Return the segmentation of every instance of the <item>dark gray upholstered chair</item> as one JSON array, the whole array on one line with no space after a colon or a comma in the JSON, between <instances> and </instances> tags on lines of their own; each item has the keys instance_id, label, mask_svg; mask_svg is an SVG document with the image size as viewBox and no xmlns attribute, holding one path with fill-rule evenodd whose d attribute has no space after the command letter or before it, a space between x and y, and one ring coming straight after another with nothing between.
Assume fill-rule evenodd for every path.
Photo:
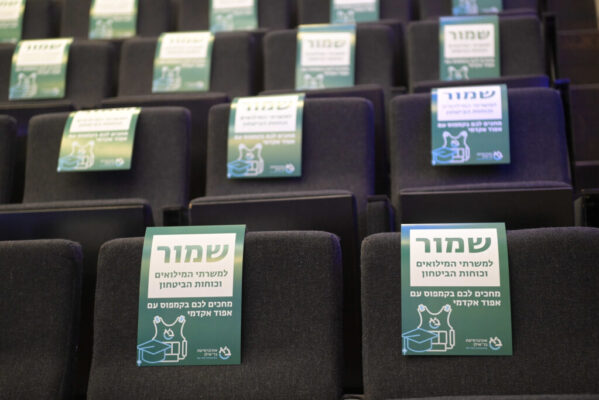
<instances>
[{"instance_id":1,"label":"dark gray upholstered chair","mask_svg":"<svg viewBox=\"0 0 599 400\"><path fill-rule=\"evenodd\" d=\"M409 25L407 35L409 82L411 92L429 92L433 87L461 86L469 84L505 83L510 87L527 87L534 86L549 87L549 80L546 70L544 56L544 42L541 32L541 24L536 16L515 16L513 17L501 17L499 21L500 41L500 77L487 79L463 81L440 81L439 72L439 23L435 21L426 21L414 22Z\"/></svg>"},{"instance_id":2,"label":"dark gray upholstered chair","mask_svg":"<svg viewBox=\"0 0 599 400\"><path fill-rule=\"evenodd\" d=\"M54 31L53 10L53 6L51 0L27 0L25 10L23 16L22 30L21 39L40 39L53 37L56 32Z\"/></svg>"},{"instance_id":3,"label":"dark gray upholstered chair","mask_svg":"<svg viewBox=\"0 0 599 400\"><path fill-rule=\"evenodd\" d=\"M462 222L466 220L474 222L505 221L509 229L550 226L568 226L573 224L572 192L562 102L558 92L547 88L508 89L511 164L502 165L450 166L435 167L431 166L431 94L419 94L395 97L391 105L391 163L392 201L396 209L398 223L411 223Z\"/></svg>"},{"instance_id":4,"label":"dark gray upholstered chair","mask_svg":"<svg viewBox=\"0 0 599 400\"><path fill-rule=\"evenodd\" d=\"M98 265L98 281L96 295L94 353L88 393L89 400L121 398L135 399L160 398L227 400L232 398L241 399L338 399L341 394L342 345L342 303L341 256L338 239L330 233L318 232L270 232L266 233L248 233L245 238L243 268L242 343L241 365L216 366L137 367L135 355L139 293L139 279L143 242L142 238L122 239L109 242L102 247Z\"/></svg>"},{"instance_id":5,"label":"dark gray upholstered chair","mask_svg":"<svg viewBox=\"0 0 599 400\"><path fill-rule=\"evenodd\" d=\"M170 23L171 19L170 13L171 9L169 0L138 0L137 32L137 36L157 36L163 32L169 31L171 27ZM62 0L62 12L60 33L62 37L72 37L86 39L89 37L89 16L92 0Z\"/></svg>"},{"instance_id":6,"label":"dark gray upholstered chair","mask_svg":"<svg viewBox=\"0 0 599 400\"><path fill-rule=\"evenodd\" d=\"M599 103L599 84L593 85L572 85L570 88L570 111L572 143L572 150L574 169L574 180L577 193L584 189L599 189L599 133L596 128L599 123L599 115L597 107Z\"/></svg>"},{"instance_id":7,"label":"dark gray upholstered chair","mask_svg":"<svg viewBox=\"0 0 599 400\"><path fill-rule=\"evenodd\" d=\"M594 0L578 0L575 2L571 3L561 0L546 0L546 5L547 11L556 14L558 30L596 29L598 27L597 22L596 5Z\"/></svg>"},{"instance_id":8,"label":"dark gray upholstered chair","mask_svg":"<svg viewBox=\"0 0 599 400\"><path fill-rule=\"evenodd\" d=\"M420 19L436 19L441 16L452 16L452 0L417 0ZM499 15L504 16L522 14L537 14L539 10L539 0L503 0L503 11Z\"/></svg>"},{"instance_id":9,"label":"dark gray upholstered chair","mask_svg":"<svg viewBox=\"0 0 599 400\"><path fill-rule=\"evenodd\" d=\"M108 107L135 106L165 106L176 105L188 108L191 113L191 181L190 192L193 197L204 195L206 154L206 139L208 112L213 105L226 102L232 97L254 95L259 89L255 82L261 72L257 61L261 57L255 36L247 32L225 32L216 34L213 46L210 88L210 92L180 93L152 93L153 69L157 38L138 38L125 41L122 48L118 96L104 101L103 106Z\"/></svg>"},{"instance_id":10,"label":"dark gray upholstered chair","mask_svg":"<svg viewBox=\"0 0 599 400\"><path fill-rule=\"evenodd\" d=\"M298 14L298 24L309 24L330 23L330 0L297 0ZM379 0L380 14L381 20L398 20L405 23L415 18L416 12L416 7L415 0Z\"/></svg>"},{"instance_id":11,"label":"dark gray upholstered chair","mask_svg":"<svg viewBox=\"0 0 599 400\"><path fill-rule=\"evenodd\" d=\"M399 233L372 235L362 243L362 292L365 400L454 396L458 399L473 394L472 399L554 399L548 395L575 394L556 398L571 399L599 398L599 381L596 374L599 367L598 323L599 304L594 300L599 289L599 275L597 271L599 252L599 230L590 228L546 228L507 232L510 276L513 356L503 357L404 357L401 353L401 276L400 272L401 238ZM528 397L537 393L544 396Z\"/></svg>"},{"instance_id":12,"label":"dark gray upholstered chair","mask_svg":"<svg viewBox=\"0 0 599 400\"><path fill-rule=\"evenodd\" d=\"M13 181L15 157L16 137L16 121L11 117L4 115L0 115L0 204L9 202L11 198L13 190Z\"/></svg>"},{"instance_id":13,"label":"dark gray upholstered chair","mask_svg":"<svg viewBox=\"0 0 599 400\"><path fill-rule=\"evenodd\" d=\"M210 14L209 6L210 0L175 0L177 3L177 21L176 30L181 31L210 30ZM258 12L258 28L273 29L284 29L292 27L292 4L291 0L257 0Z\"/></svg>"},{"instance_id":14,"label":"dark gray upholstered chair","mask_svg":"<svg viewBox=\"0 0 599 400\"><path fill-rule=\"evenodd\" d=\"M558 33L557 40L557 57L559 77L567 79L573 84L599 84L599 70L596 65L599 65L599 30L580 30L578 31L563 31Z\"/></svg>"},{"instance_id":15,"label":"dark gray upholstered chair","mask_svg":"<svg viewBox=\"0 0 599 400\"><path fill-rule=\"evenodd\" d=\"M0 290L2 297L0 304L0 317L3 323L2 334L3 345L0 349L0 391L4 399L40 399L45 398L70 399L73 370L73 358L76 350L81 294L81 266L82 258L81 247L76 243L64 240L41 240L35 241L0 242Z\"/></svg>"}]
</instances>

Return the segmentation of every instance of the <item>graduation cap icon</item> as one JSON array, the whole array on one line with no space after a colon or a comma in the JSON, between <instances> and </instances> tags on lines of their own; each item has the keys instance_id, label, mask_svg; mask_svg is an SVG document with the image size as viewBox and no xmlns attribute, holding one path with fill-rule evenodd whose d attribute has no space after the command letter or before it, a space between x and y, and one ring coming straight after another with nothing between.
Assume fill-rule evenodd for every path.
<instances>
[{"instance_id":1,"label":"graduation cap icon","mask_svg":"<svg viewBox=\"0 0 599 400\"><path fill-rule=\"evenodd\" d=\"M433 340L438 339L438 333L425 330L421 328L416 328L416 329L406 332L402 334L403 342L403 353L406 354L408 350L416 353L424 352L432 350L433 344Z\"/></svg>"},{"instance_id":2,"label":"graduation cap icon","mask_svg":"<svg viewBox=\"0 0 599 400\"><path fill-rule=\"evenodd\" d=\"M152 339L137 346L138 351L137 364L140 367L142 361L146 363L153 364L161 362L166 359L166 352L172 348L171 344L164 343L158 340Z\"/></svg>"}]
</instances>

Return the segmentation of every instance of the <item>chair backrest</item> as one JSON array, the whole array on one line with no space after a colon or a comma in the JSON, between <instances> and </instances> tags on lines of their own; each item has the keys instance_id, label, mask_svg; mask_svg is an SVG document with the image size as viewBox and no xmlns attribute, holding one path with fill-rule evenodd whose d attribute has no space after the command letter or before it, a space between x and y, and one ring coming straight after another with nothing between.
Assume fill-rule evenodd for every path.
<instances>
[{"instance_id":1,"label":"chair backrest","mask_svg":"<svg viewBox=\"0 0 599 400\"><path fill-rule=\"evenodd\" d=\"M517 17L503 17L499 19L500 52L501 56L500 65L500 73L502 77L507 76L542 75L546 73L545 68L543 40L541 33L541 24L536 16L519 16ZM440 81L439 70L439 21L420 21L411 23L408 28L407 40L408 44L408 58L409 80L411 89L420 82L427 81Z\"/></svg>"},{"instance_id":2,"label":"chair backrest","mask_svg":"<svg viewBox=\"0 0 599 400\"><path fill-rule=\"evenodd\" d=\"M81 266L82 258L81 247L76 243L64 240L0 242L0 289L2 295L0 306L0 316L2 320L2 349L0 353L0 391L4 398L69 398L72 378L73 357L76 349L81 289Z\"/></svg>"},{"instance_id":3,"label":"chair backrest","mask_svg":"<svg viewBox=\"0 0 599 400\"><path fill-rule=\"evenodd\" d=\"M599 65L599 30L581 30L579 31L563 31L558 33L557 38L557 57L559 77L569 79L571 84L599 84L599 70L596 65Z\"/></svg>"},{"instance_id":4,"label":"chair backrest","mask_svg":"<svg viewBox=\"0 0 599 400\"><path fill-rule=\"evenodd\" d=\"M120 171L76 172L57 173L58 157L64 128L69 113L57 113L37 116L31 119L28 136L25 185L23 203L103 199L120 199L139 198L147 200L152 207L155 223L159 225L162 221L162 206L186 206L188 199L189 152L189 129L190 119L188 110L177 107L142 108L137 125L134 143L131 169Z\"/></svg>"},{"instance_id":5,"label":"chair backrest","mask_svg":"<svg viewBox=\"0 0 599 400\"><path fill-rule=\"evenodd\" d=\"M259 75L259 47L253 35L247 32L223 32L215 34L212 55L210 86L210 91L226 93L233 97L240 96L248 96L256 93L259 89L256 83L256 79ZM118 96L151 94L152 90L154 59L157 42L157 38L138 38L128 40L122 45Z\"/></svg>"},{"instance_id":6,"label":"chair backrest","mask_svg":"<svg viewBox=\"0 0 599 400\"><path fill-rule=\"evenodd\" d=\"M541 186L549 182L570 183L570 178L563 109L561 99L557 91L545 88L529 88L525 89L508 89L508 97L511 163L502 165L482 165L458 167L432 167L431 162L431 94L422 94L399 96L393 99L391 105L391 122L390 126L392 195L394 200L398 197L400 191L420 188L424 190L434 188L441 190L477 188L496 188Z\"/></svg>"},{"instance_id":7,"label":"chair backrest","mask_svg":"<svg viewBox=\"0 0 599 400\"><path fill-rule=\"evenodd\" d=\"M579 0L570 4L560 0L546 0L547 4L546 6L548 11L555 14L557 19L557 24L558 30L596 29L598 27L597 22L596 5L595 0Z\"/></svg>"},{"instance_id":8,"label":"chair backrest","mask_svg":"<svg viewBox=\"0 0 599 400\"><path fill-rule=\"evenodd\" d=\"M452 0L418 0L418 8L420 15L420 19L432 19L441 16L452 16ZM502 0L503 10L502 14L519 13L534 13L538 12L539 6L539 0Z\"/></svg>"},{"instance_id":9,"label":"chair backrest","mask_svg":"<svg viewBox=\"0 0 599 400\"><path fill-rule=\"evenodd\" d=\"M137 318L139 295L139 274L142 254L143 238L119 239L105 244L101 250L98 265L95 311L94 351L88 391L88 399L117 398L143 399L148 397L167 398L191 398L199 396L216 400L236 398L334 399L340 396L342 357L342 285L340 245L335 235L321 232L264 232L246 234L244 249L242 295L241 365L211 367L211 366L136 367ZM317 309L317 313L306 312Z\"/></svg>"},{"instance_id":10,"label":"chair backrest","mask_svg":"<svg viewBox=\"0 0 599 400\"><path fill-rule=\"evenodd\" d=\"M595 162L599 160L599 137L596 133L595 127L599 124L599 115L597 112L597 104L599 104L599 85L575 85L571 87L570 96L570 111L572 131L572 146L574 161L578 162L593 161ZM590 180L595 182L595 187L599 188L599 183L596 178Z\"/></svg>"},{"instance_id":11,"label":"chair backrest","mask_svg":"<svg viewBox=\"0 0 599 400\"><path fill-rule=\"evenodd\" d=\"M503 357L428 357L402 356L401 325L401 276L400 272L401 238L399 233L372 235L362 243L362 303L364 382L365 395L367 400L446 396L521 395L546 394L599 394L599 386L595 373L599 367L599 345L589 342L599 330L599 304L595 299L599 286L598 260L599 254L599 230L592 228L545 228L532 230L510 231L507 236L509 259L511 303L513 356Z\"/></svg>"},{"instance_id":12,"label":"chair backrest","mask_svg":"<svg viewBox=\"0 0 599 400\"><path fill-rule=\"evenodd\" d=\"M179 0L177 15L177 31L206 30L210 30L210 11L209 6L210 0ZM258 28L275 29L285 29L291 27L292 7L291 0L257 0L258 14Z\"/></svg>"},{"instance_id":13,"label":"chair backrest","mask_svg":"<svg viewBox=\"0 0 599 400\"><path fill-rule=\"evenodd\" d=\"M305 24L330 23L330 1L314 0L298 0L297 4L298 14L298 24ZM414 0L379 0L379 13L380 19L394 19L403 22L407 22L411 20L415 17L416 5Z\"/></svg>"},{"instance_id":14,"label":"chair backrest","mask_svg":"<svg viewBox=\"0 0 599 400\"><path fill-rule=\"evenodd\" d=\"M23 13L22 35L22 39L39 39L53 37L54 34L53 7L51 0L27 0L24 15Z\"/></svg>"},{"instance_id":15,"label":"chair backrest","mask_svg":"<svg viewBox=\"0 0 599 400\"><path fill-rule=\"evenodd\" d=\"M14 169L16 157L16 121L11 117L4 115L0 115L0 203L7 203L10 201L12 194Z\"/></svg>"},{"instance_id":16,"label":"chair backrest","mask_svg":"<svg viewBox=\"0 0 599 400\"><path fill-rule=\"evenodd\" d=\"M369 101L357 98L312 99L305 99L303 115L302 158L302 178L276 179L227 179L227 146L230 105L216 105L210 111L209 118L206 196L291 192L329 190L350 190L356 197L359 209L365 209L367 196L373 194L374 182L374 139L372 106Z\"/></svg>"},{"instance_id":17,"label":"chair backrest","mask_svg":"<svg viewBox=\"0 0 599 400\"><path fill-rule=\"evenodd\" d=\"M114 48L106 42L79 41L75 40L70 48L66 79L65 98L76 108L92 108L98 106L102 99L112 96L114 92L114 85L115 79L113 71L113 64L115 60ZM0 102L7 102L9 93L12 59L15 47L14 45L0 46ZM19 101L10 103L25 104L29 101ZM40 100L44 102L49 102L55 100ZM60 98L55 101L62 101Z\"/></svg>"},{"instance_id":18,"label":"chair backrest","mask_svg":"<svg viewBox=\"0 0 599 400\"><path fill-rule=\"evenodd\" d=\"M158 36L159 34L170 30L171 15L170 17L171 4L169 0L138 0L137 31L137 36ZM60 35L64 37L73 37L85 39L89 38L89 16L92 0L63 0L61 22Z\"/></svg>"},{"instance_id":19,"label":"chair backrest","mask_svg":"<svg viewBox=\"0 0 599 400\"><path fill-rule=\"evenodd\" d=\"M398 69L395 60L397 41L393 28L387 25L373 24L357 25L356 34L355 71L355 84L378 84L385 88L393 86L397 81ZM297 43L297 30L282 30L268 33L264 39L264 90L295 89L295 78Z\"/></svg>"}]
</instances>

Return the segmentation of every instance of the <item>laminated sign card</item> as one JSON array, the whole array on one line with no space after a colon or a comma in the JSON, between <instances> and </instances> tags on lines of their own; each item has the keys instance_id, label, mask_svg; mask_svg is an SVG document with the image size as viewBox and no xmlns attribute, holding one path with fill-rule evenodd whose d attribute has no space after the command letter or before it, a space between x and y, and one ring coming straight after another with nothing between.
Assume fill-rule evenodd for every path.
<instances>
[{"instance_id":1,"label":"laminated sign card","mask_svg":"<svg viewBox=\"0 0 599 400\"><path fill-rule=\"evenodd\" d=\"M500 56L499 39L498 16L441 17L439 25L440 45L440 79L444 81L451 81L500 77Z\"/></svg>"},{"instance_id":2,"label":"laminated sign card","mask_svg":"<svg viewBox=\"0 0 599 400\"><path fill-rule=\"evenodd\" d=\"M183 33L163 33L160 37L156 48L152 92L171 92L204 91L209 90L211 73L211 59L214 37L211 32L187 32Z\"/></svg>"},{"instance_id":3,"label":"laminated sign card","mask_svg":"<svg viewBox=\"0 0 599 400\"><path fill-rule=\"evenodd\" d=\"M22 31L22 21L25 8L25 0L0 0L0 42L7 42L14 43L20 40Z\"/></svg>"},{"instance_id":4,"label":"laminated sign card","mask_svg":"<svg viewBox=\"0 0 599 400\"><path fill-rule=\"evenodd\" d=\"M401 231L402 351L403 355L456 355L487 356L512 355L511 313L507 249L505 225L501 223L483 223L475 224L402 225Z\"/></svg>"},{"instance_id":5,"label":"laminated sign card","mask_svg":"<svg viewBox=\"0 0 599 400\"><path fill-rule=\"evenodd\" d=\"M266 178L297 177L301 176L302 160L302 130L304 99L304 94L292 94L288 95L237 98L231 103L228 137L227 172L227 178Z\"/></svg>"},{"instance_id":6,"label":"laminated sign card","mask_svg":"<svg viewBox=\"0 0 599 400\"><path fill-rule=\"evenodd\" d=\"M455 87L433 89L431 94L432 166L453 165L496 164L510 164L510 143L508 102L506 85Z\"/></svg>"},{"instance_id":7,"label":"laminated sign card","mask_svg":"<svg viewBox=\"0 0 599 400\"><path fill-rule=\"evenodd\" d=\"M503 11L503 0L452 0L452 13L457 16L462 15L470 15L485 14L498 13Z\"/></svg>"},{"instance_id":8,"label":"laminated sign card","mask_svg":"<svg viewBox=\"0 0 599 400\"><path fill-rule=\"evenodd\" d=\"M330 17L331 23L351 23L375 21L379 19L379 0L330 0L331 4Z\"/></svg>"},{"instance_id":9,"label":"laminated sign card","mask_svg":"<svg viewBox=\"0 0 599 400\"><path fill-rule=\"evenodd\" d=\"M258 23L257 0L210 0L210 28L212 32L242 30L250 30L258 28Z\"/></svg>"},{"instance_id":10,"label":"laminated sign card","mask_svg":"<svg viewBox=\"0 0 599 400\"><path fill-rule=\"evenodd\" d=\"M131 37L136 35L138 7L138 0L92 0L92 4L90 9L89 28L89 39L105 39L126 38Z\"/></svg>"},{"instance_id":11,"label":"laminated sign card","mask_svg":"<svg viewBox=\"0 0 599 400\"><path fill-rule=\"evenodd\" d=\"M140 108L121 108L117 109L104 109L74 112L70 114L65 126L61 144L57 172L80 171L125 170L131 169L131 163L135 133Z\"/></svg>"},{"instance_id":12,"label":"laminated sign card","mask_svg":"<svg viewBox=\"0 0 599 400\"><path fill-rule=\"evenodd\" d=\"M11 70L9 100L63 98L65 94L67 63L72 38L60 39L25 40L18 43L13 54Z\"/></svg>"},{"instance_id":13,"label":"laminated sign card","mask_svg":"<svg viewBox=\"0 0 599 400\"><path fill-rule=\"evenodd\" d=\"M144 243L140 278L137 353L137 366L222 365L241 364L242 267L245 225L229 226L200 226L147 228Z\"/></svg>"},{"instance_id":14,"label":"laminated sign card","mask_svg":"<svg viewBox=\"0 0 599 400\"><path fill-rule=\"evenodd\" d=\"M355 25L301 25L298 30L297 39L297 56L295 77L296 81L296 89L315 89L354 86L355 54Z\"/></svg>"}]
</instances>

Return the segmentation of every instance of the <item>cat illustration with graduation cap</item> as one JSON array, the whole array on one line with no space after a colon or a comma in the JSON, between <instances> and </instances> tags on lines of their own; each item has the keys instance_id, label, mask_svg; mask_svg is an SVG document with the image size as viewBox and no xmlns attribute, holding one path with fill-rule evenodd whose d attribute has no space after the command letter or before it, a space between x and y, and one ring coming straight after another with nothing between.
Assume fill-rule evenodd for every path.
<instances>
[{"instance_id":1,"label":"cat illustration with graduation cap","mask_svg":"<svg viewBox=\"0 0 599 400\"><path fill-rule=\"evenodd\" d=\"M243 143L238 146L239 152L239 158L227 164L228 170L228 177L241 177L258 176L264 172L264 160L261 154L263 146L262 143L258 143L253 148L249 148Z\"/></svg>"},{"instance_id":2,"label":"cat illustration with graduation cap","mask_svg":"<svg viewBox=\"0 0 599 400\"><path fill-rule=\"evenodd\" d=\"M91 141L84 145L81 145L77 142L73 142L72 145L71 153L59 159L59 171L80 170L90 169L94 164L95 160L94 152L94 142Z\"/></svg>"},{"instance_id":3,"label":"cat illustration with graduation cap","mask_svg":"<svg viewBox=\"0 0 599 400\"><path fill-rule=\"evenodd\" d=\"M433 158L432 163L433 165L440 164L458 164L467 162L470 158L470 148L467 143L468 133L465 131L461 131L458 135L454 136L446 130L443 134L444 143L442 147L433 150L432 153Z\"/></svg>"}]
</instances>

